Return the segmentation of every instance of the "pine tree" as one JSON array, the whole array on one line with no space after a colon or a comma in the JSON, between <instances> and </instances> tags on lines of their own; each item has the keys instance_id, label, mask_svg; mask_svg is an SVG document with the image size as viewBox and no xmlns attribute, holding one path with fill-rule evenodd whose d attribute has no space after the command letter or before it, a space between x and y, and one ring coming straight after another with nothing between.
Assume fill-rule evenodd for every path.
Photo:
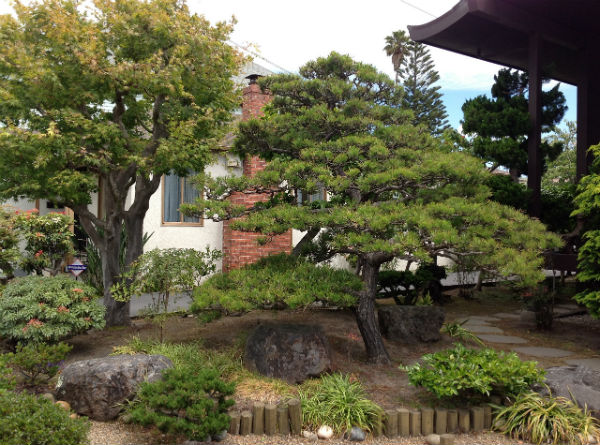
<instances>
[{"instance_id":1,"label":"pine tree","mask_svg":"<svg viewBox=\"0 0 600 445\"><path fill-rule=\"evenodd\" d=\"M329 57L310 62L300 69L300 75L276 75L261 80L260 86L274 95L263 119L254 119L241 124L235 146L241 155L257 155L271 162L253 178L201 178L207 198L188 210L218 219L246 216L231 223L235 229L260 232L269 236L295 228L312 237L322 229L319 245L323 257L346 255L356 259L364 288L356 294L355 313L370 362L390 362L375 319L375 301L379 268L395 258L428 264L436 254L460 263L468 260L484 271L505 276L519 276L529 285L540 279L541 250L559 244L558 239L545 231L540 223L511 208L487 201L488 189L484 184L489 175L476 157L449 150L441 142L410 124L410 115L400 106L402 94L393 81L370 65L355 62L347 56L332 53ZM224 199L240 189L269 194L271 199L250 209ZM329 201L297 204L296 190L313 193L320 188L326 189Z\"/></svg>"},{"instance_id":2,"label":"pine tree","mask_svg":"<svg viewBox=\"0 0 600 445\"><path fill-rule=\"evenodd\" d=\"M527 173L529 116L528 111L528 73L509 69L502 69L494 77L495 82L491 89L492 99L482 95L466 101L462 108L464 114L463 131L468 134L473 134L473 153L491 164L491 171L501 166L508 168L512 178L516 183L522 173ZM546 133L554 130L567 109L565 98L557 85L551 89L542 93L542 132ZM547 140L541 143L541 150L544 160L554 160L562 150L561 143L552 143Z\"/></svg>"},{"instance_id":3,"label":"pine tree","mask_svg":"<svg viewBox=\"0 0 600 445\"><path fill-rule=\"evenodd\" d=\"M403 106L413 111L414 115L412 123L416 125L424 125L432 135L438 135L448 128L447 114L440 90L440 85L433 85L440 80L439 73L435 70L435 66L427 46L409 39L403 31L396 31L390 36L386 37L386 45L384 49L388 55L392 57L397 82L401 81L404 88Z\"/></svg>"}]
</instances>

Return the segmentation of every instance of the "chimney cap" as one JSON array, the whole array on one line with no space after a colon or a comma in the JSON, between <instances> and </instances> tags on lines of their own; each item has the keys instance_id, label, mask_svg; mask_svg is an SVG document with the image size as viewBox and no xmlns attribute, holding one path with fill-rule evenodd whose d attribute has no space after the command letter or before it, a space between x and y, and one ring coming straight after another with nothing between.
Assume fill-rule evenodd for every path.
<instances>
[{"instance_id":1,"label":"chimney cap","mask_svg":"<svg viewBox=\"0 0 600 445\"><path fill-rule=\"evenodd\" d=\"M249 80L249 84L256 84L259 77L264 77L263 75L257 74L251 74L245 77L245 78Z\"/></svg>"}]
</instances>

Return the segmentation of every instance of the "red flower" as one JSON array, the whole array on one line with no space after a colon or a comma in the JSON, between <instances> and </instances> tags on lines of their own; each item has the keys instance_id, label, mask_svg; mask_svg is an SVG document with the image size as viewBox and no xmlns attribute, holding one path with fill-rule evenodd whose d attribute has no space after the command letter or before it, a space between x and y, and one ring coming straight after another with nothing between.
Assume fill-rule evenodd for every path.
<instances>
[{"instance_id":1,"label":"red flower","mask_svg":"<svg viewBox=\"0 0 600 445\"><path fill-rule=\"evenodd\" d=\"M70 310L66 307L62 305L57 308L57 312L62 313L68 313L69 311Z\"/></svg>"},{"instance_id":2,"label":"red flower","mask_svg":"<svg viewBox=\"0 0 600 445\"><path fill-rule=\"evenodd\" d=\"M35 236L39 238L42 237L44 237L44 234L40 232L36 232Z\"/></svg>"},{"instance_id":3,"label":"red flower","mask_svg":"<svg viewBox=\"0 0 600 445\"><path fill-rule=\"evenodd\" d=\"M43 254L43 250L38 250L34 255L35 258L37 258Z\"/></svg>"},{"instance_id":4,"label":"red flower","mask_svg":"<svg viewBox=\"0 0 600 445\"><path fill-rule=\"evenodd\" d=\"M43 308L45 305L45 303L41 302L38 303L38 304L40 308Z\"/></svg>"},{"instance_id":5,"label":"red flower","mask_svg":"<svg viewBox=\"0 0 600 445\"><path fill-rule=\"evenodd\" d=\"M36 318L32 318L34 319L30 319L26 327L40 327L44 325L44 323L38 319Z\"/></svg>"},{"instance_id":6,"label":"red flower","mask_svg":"<svg viewBox=\"0 0 600 445\"><path fill-rule=\"evenodd\" d=\"M91 317L86 317L83 319L87 322L91 322Z\"/></svg>"},{"instance_id":7,"label":"red flower","mask_svg":"<svg viewBox=\"0 0 600 445\"><path fill-rule=\"evenodd\" d=\"M83 297L82 300L84 302L88 302L91 300L87 297Z\"/></svg>"},{"instance_id":8,"label":"red flower","mask_svg":"<svg viewBox=\"0 0 600 445\"><path fill-rule=\"evenodd\" d=\"M83 289L79 288L73 288L72 291L78 293L82 293L83 291Z\"/></svg>"}]
</instances>

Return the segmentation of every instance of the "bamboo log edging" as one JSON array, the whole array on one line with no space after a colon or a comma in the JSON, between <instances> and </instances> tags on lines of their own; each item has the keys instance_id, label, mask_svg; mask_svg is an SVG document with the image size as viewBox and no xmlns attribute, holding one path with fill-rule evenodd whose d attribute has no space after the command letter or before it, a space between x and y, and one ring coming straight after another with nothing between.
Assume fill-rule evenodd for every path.
<instances>
[{"instance_id":1,"label":"bamboo log edging","mask_svg":"<svg viewBox=\"0 0 600 445\"><path fill-rule=\"evenodd\" d=\"M448 436L454 434L461 433L478 432L491 429L492 425L492 408L488 404L466 408L450 409L439 407L434 408L424 407L417 409L400 408L386 410L380 422L374 426L372 433L374 437L384 435L389 438L435 434ZM287 403L273 404L254 403L249 410L230 412L230 421L228 433L232 435L247 435L251 434L271 436L275 434L301 436L303 421L301 403L298 399L290 399Z\"/></svg>"}]
</instances>

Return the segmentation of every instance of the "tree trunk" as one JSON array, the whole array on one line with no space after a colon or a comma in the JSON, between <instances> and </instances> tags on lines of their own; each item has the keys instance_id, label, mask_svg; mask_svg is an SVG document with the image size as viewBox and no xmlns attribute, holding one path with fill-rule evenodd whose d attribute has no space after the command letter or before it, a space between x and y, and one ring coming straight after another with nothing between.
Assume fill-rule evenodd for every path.
<instances>
[{"instance_id":1,"label":"tree trunk","mask_svg":"<svg viewBox=\"0 0 600 445\"><path fill-rule=\"evenodd\" d=\"M112 227L107 227L103 235L103 242L100 247L102 259L102 265L104 292L103 300L106 307L106 313L105 318L106 322L106 326L126 326L130 324L130 316L129 312L130 306L129 302L122 302L114 300L111 293L111 287L119 278L121 272L120 263L120 245L121 223L118 219L113 222Z\"/></svg>"},{"instance_id":2,"label":"tree trunk","mask_svg":"<svg viewBox=\"0 0 600 445\"><path fill-rule=\"evenodd\" d=\"M385 347L375 316L375 299L377 288L377 280L379 269L381 263L374 264L367 259L363 261L362 276L365 288L360 294L358 305L355 311L358 326L363 338L366 349L368 361L377 364L390 364L391 362L389 355Z\"/></svg>"}]
</instances>

